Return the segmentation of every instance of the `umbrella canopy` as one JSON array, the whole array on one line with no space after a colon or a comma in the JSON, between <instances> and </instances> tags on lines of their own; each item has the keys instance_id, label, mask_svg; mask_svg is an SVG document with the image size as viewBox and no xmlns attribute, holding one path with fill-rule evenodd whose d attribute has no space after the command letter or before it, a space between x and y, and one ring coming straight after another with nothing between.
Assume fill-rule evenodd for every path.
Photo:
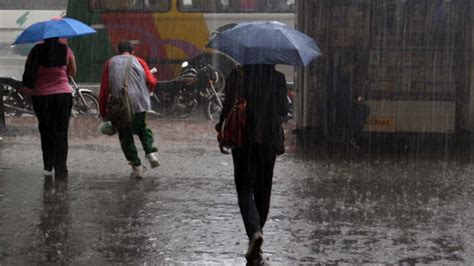
<instances>
[{"instance_id":1,"label":"umbrella canopy","mask_svg":"<svg viewBox=\"0 0 474 266\"><path fill-rule=\"evenodd\" d=\"M96 31L87 25L77 20L69 18L63 18L61 19L57 19L39 22L33 24L24 30L18 37L12 45L28 43L33 43L41 41L48 38L52 38L56 37L63 38L68 38L85 35L96 33Z\"/></svg>"},{"instance_id":2,"label":"umbrella canopy","mask_svg":"<svg viewBox=\"0 0 474 266\"><path fill-rule=\"evenodd\" d=\"M300 66L307 66L312 60L321 55L321 51L313 39L301 32L280 22L272 21L256 21L254 22L242 22L237 24L231 28L215 34L208 43L207 47L216 49L225 53L237 60L243 65L250 64L282 64Z\"/></svg>"}]
</instances>

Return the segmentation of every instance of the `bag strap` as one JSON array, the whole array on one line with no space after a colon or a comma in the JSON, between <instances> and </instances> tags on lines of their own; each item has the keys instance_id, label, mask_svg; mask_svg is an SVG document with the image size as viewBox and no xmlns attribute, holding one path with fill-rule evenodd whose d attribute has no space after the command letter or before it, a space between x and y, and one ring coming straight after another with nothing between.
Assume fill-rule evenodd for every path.
<instances>
[{"instance_id":1,"label":"bag strap","mask_svg":"<svg viewBox=\"0 0 474 266\"><path fill-rule=\"evenodd\" d=\"M236 85L234 97L234 107L238 102L241 97L242 99L241 90L241 86L243 86L245 77L244 78L244 73L242 68L241 68L237 70L238 72L238 84Z\"/></svg>"},{"instance_id":2,"label":"bag strap","mask_svg":"<svg viewBox=\"0 0 474 266\"><path fill-rule=\"evenodd\" d=\"M127 62L127 66L125 75L124 84L123 88L127 91L128 87L128 80L130 75L131 69L131 65L133 58L133 57L134 56L130 55Z\"/></svg>"}]
</instances>

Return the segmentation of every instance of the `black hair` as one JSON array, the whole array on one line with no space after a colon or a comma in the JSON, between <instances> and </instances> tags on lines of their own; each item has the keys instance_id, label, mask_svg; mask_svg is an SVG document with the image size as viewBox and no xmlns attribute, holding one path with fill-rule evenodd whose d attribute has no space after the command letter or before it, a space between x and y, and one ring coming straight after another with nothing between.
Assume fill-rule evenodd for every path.
<instances>
[{"instance_id":1,"label":"black hair","mask_svg":"<svg viewBox=\"0 0 474 266\"><path fill-rule=\"evenodd\" d=\"M117 47L118 52L121 54L125 52L132 53L134 49L132 42L127 40L124 40L120 41Z\"/></svg>"},{"instance_id":2,"label":"black hair","mask_svg":"<svg viewBox=\"0 0 474 266\"><path fill-rule=\"evenodd\" d=\"M67 63L67 46L64 44L59 42L59 38L49 38L44 40L44 43L38 45L34 52L36 53L37 59L39 64L45 67L56 67L65 66Z\"/></svg>"}]
</instances>

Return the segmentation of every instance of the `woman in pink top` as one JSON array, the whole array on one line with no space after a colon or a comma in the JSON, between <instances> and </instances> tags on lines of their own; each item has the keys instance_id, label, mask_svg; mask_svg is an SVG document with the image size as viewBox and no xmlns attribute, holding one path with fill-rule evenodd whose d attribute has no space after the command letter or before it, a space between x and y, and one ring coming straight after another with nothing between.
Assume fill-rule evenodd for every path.
<instances>
[{"instance_id":1,"label":"woman in pink top","mask_svg":"<svg viewBox=\"0 0 474 266\"><path fill-rule=\"evenodd\" d=\"M56 179L67 178L68 172L67 165L68 143L68 128L72 105L72 89L69 84L68 80L68 76L74 76L76 72L76 65L74 55L71 49L63 42L56 38L50 38L39 44L35 45L29 54L25 66L25 71L23 75L23 85L32 90L32 100L33 106L38 122L38 126L41 138L41 142L45 175L51 176L54 169Z\"/></svg>"}]
</instances>

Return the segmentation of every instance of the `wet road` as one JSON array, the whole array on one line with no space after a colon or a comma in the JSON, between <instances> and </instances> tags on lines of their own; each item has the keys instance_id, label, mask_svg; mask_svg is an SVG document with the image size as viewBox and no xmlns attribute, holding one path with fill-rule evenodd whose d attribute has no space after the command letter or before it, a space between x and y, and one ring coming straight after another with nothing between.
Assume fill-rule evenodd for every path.
<instances>
[{"instance_id":1,"label":"wet road","mask_svg":"<svg viewBox=\"0 0 474 266\"><path fill-rule=\"evenodd\" d=\"M69 166L70 176L68 182L57 182L43 178L38 133L33 126L34 118L8 119L9 130L0 145L0 265L25 265L42 263L89 264L127 263L132 265L190 263L245 264L244 253L247 246L233 183L231 157L220 154L216 146L212 123L202 121L150 120L149 124L153 130L160 148L160 167L146 172L144 180L138 181L128 179L129 166L125 164L116 137L103 136L96 132L97 120L73 119L71 126ZM447 158L438 159L410 158L392 158L362 155L351 159L332 158L306 159L295 150L293 137L288 133L288 153L277 159L270 215L264 230L264 251L270 264L322 263L474 264L474 258L474 166L470 161Z\"/></svg>"}]
</instances>

